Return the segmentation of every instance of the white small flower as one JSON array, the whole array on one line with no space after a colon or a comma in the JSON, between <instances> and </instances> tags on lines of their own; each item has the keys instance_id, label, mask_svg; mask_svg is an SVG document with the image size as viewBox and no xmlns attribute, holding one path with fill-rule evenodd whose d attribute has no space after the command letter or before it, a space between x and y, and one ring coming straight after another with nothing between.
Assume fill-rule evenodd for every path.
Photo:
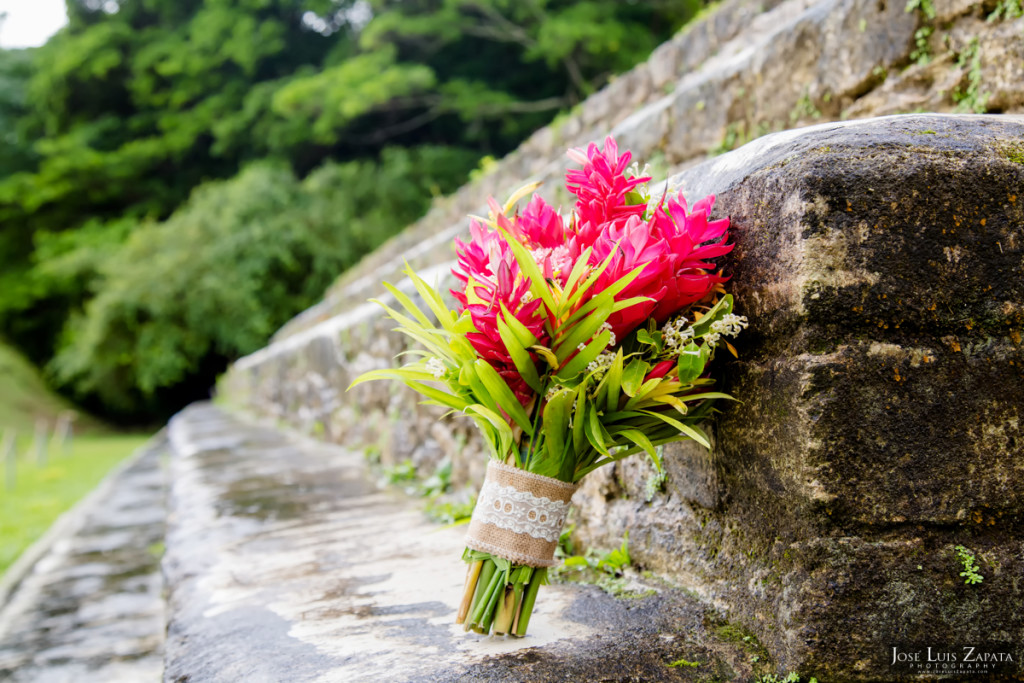
<instances>
[{"instance_id":1,"label":"white small flower","mask_svg":"<svg viewBox=\"0 0 1024 683\"><path fill-rule=\"evenodd\" d=\"M689 327L686 319L681 317L666 323L662 330L663 337L666 347L674 351L678 351L684 347L688 340L694 336L693 328Z\"/></svg>"},{"instance_id":2,"label":"white small flower","mask_svg":"<svg viewBox=\"0 0 1024 683\"><path fill-rule=\"evenodd\" d=\"M705 335L704 340L707 345L711 348L715 347L720 339L721 334L717 332L713 332Z\"/></svg>"},{"instance_id":3,"label":"white small flower","mask_svg":"<svg viewBox=\"0 0 1024 683\"><path fill-rule=\"evenodd\" d=\"M607 369L611 366L615 359L615 354L605 352L598 355L595 360L588 364L587 368L587 372L595 372L597 379L601 377Z\"/></svg>"},{"instance_id":4,"label":"white small flower","mask_svg":"<svg viewBox=\"0 0 1024 683\"><path fill-rule=\"evenodd\" d=\"M601 327L601 331L607 330L610 335L609 341L607 345L608 348L614 347L617 341L616 336L612 330L612 326L606 321Z\"/></svg>"},{"instance_id":5,"label":"white small flower","mask_svg":"<svg viewBox=\"0 0 1024 683\"><path fill-rule=\"evenodd\" d=\"M634 161L626 170L629 175L633 177L643 177L650 176L650 165L645 163L644 168L640 170L639 161Z\"/></svg>"},{"instance_id":6,"label":"white small flower","mask_svg":"<svg viewBox=\"0 0 1024 683\"><path fill-rule=\"evenodd\" d=\"M434 377L439 379L445 375L447 371L447 369L441 360L437 358L430 358L426 363L426 370L431 373Z\"/></svg>"},{"instance_id":7,"label":"white small flower","mask_svg":"<svg viewBox=\"0 0 1024 683\"><path fill-rule=\"evenodd\" d=\"M586 344L581 342L582 343L578 344L578 350L581 351L585 350L586 346Z\"/></svg>"},{"instance_id":8,"label":"white small flower","mask_svg":"<svg viewBox=\"0 0 1024 683\"><path fill-rule=\"evenodd\" d=\"M523 305L530 303L534 300L534 296L532 291L527 290L521 298L520 303Z\"/></svg>"},{"instance_id":9,"label":"white small flower","mask_svg":"<svg viewBox=\"0 0 1024 683\"><path fill-rule=\"evenodd\" d=\"M710 329L715 333L722 335L735 337L743 329L748 328L748 322L746 316L737 316L731 313L724 316L719 320L711 324Z\"/></svg>"}]
</instances>

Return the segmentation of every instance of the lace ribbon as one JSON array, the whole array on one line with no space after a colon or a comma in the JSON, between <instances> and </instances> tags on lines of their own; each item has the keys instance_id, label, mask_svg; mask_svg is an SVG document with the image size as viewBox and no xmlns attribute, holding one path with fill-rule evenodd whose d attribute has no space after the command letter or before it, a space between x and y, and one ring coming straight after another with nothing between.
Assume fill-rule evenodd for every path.
<instances>
[{"instance_id":1,"label":"lace ribbon","mask_svg":"<svg viewBox=\"0 0 1024 683\"><path fill-rule=\"evenodd\" d=\"M530 491L521 491L512 486L503 486L493 481L487 480L481 489L474 517L482 523L486 523L521 534L548 541L558 541L570 503L535 496Z\"/></svg>"},{"instance_id":2,"label":"lace ribbon","mask_svg":"<svg viewBox=\"0 0 1024 683\"><path fill-rule=\"evenodd\" d=\"M467 539L467 547L507 559L517 564L539 567L556 566L553 556L568 510L570 498L576 489L576 485L524 471L496 461L490 461L472 518Z\"/></svg>"}]
</instances>

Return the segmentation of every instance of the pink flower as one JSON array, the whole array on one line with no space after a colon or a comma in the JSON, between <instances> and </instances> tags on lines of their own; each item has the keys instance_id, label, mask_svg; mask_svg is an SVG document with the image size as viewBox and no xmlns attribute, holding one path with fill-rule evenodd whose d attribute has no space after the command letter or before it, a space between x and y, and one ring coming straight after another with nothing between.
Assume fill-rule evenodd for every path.
<instances>
[{"instance_id":1,"label":"pink flower","mask_svg":"<svg viewBox=\"0 0 1024 683\"><path fill-rule=\"evenodd\" d=\"M575 230L565 230L568 253L557 259L552 251L534 252L542 266L551 260L553 273L565 268L565 260L592 246L591 266L597 266L614 253L611 263L586 298L594 297L620 278L639 267L643 268L640 274L616 299L646 297L650 299L613 314L608 320L617 338L622 338L650 316L661 322L685 307L705 297L723 277L713 274L714 264L711 259L729 252L733 246L726 243L729 218L709 222L708 217L715 198L710 196L696 203L689 214L683 193L658 205L645 222L646 204L628 204L626 195L651 178L626 177L625 170L631 158L629 151L619 156L615 139L608 137L602 150L592 143L586 151L570 150L569 157L584 167L566 173L567 188L577 196Z\"/></svg>"},{"instance_id":2,"label":"pink flower","mask_svg":"<svg viewBox=\"0 0 1024 683\"><path fill-rule=\"evenodd\" d=\"M623 175L632 156L628 151L619 157L616 141L610 136L605 139L604 151L599 151L596 144L591 143L585 153L578 149L569 150L568 156L584 167L579 170L570 170L566 173L567 189L578 198L575 209L577 217L576 228L582 248L590 246L600 233L601 227L609 223L623 223L633 216L642 216L646 208L644 204L631 205L626 203L626 194L632 191L639 185L649 181L649 177L632 177L628 179Z\"/></svg>"},{"instance_id":3,"label":"pink flower","mask_svg":"<svg viewBox=\"0 0 1024 683\"><path fill-rule=\"evenodd\" d=\"M538 338L538 343L547 344L548 340L543 328L544 318L538 314L542 300L531 300L529 281L521 274L509 244L501 233L487 230L475 221L470 225L471 241L467 243L455 239L458 263L452 272L463 284L462 290L454 289L450 291L460 305L459 312L468 310L477 331L467 334L467 338L482 359L486 359L507 382L524 406L533 398L534 393L520 376L500 337L498 330L498 316L503 316L502 305Z\"/></svg>"},{"instance_id":4,"label":"pink flower","mask_svg":"<svg viewBox=\"0 0 1024 683\"><path fill-rule=\"evenodd\" d=\"M735 245L726 243L730 219L726 218L711 222L707 220L716 197L712 194L695 203L692 212L688 213L686 201L681 192L676 197L667 200L667 211L662 205L657 208L650 221L652 234L659 234L669 245L669 262L666 266L666 291L659 301L652 316L661 323L683 308L704 298L716 285L729 279L712 273L716 265L709 260L730 252Z\"/></svg>"}]
</instances>

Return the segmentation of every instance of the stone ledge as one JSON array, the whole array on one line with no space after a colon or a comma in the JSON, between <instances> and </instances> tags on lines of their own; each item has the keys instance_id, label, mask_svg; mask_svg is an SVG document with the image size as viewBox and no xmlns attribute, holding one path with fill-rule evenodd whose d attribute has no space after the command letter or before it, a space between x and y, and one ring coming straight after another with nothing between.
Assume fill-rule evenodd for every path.
<instances>
[{"instance_id":1,"label":"stone ledge","mask_svg":"<svg viewBox=\"0 0 1024 683\"><path fill-rule=\"evenodd\" d=\"M502 681L605 680L694 681L710 675L719 680L746 680L753 676L746 648L714 634L717 615L680 591L660 586L654 597L618 600L591 586L547 585L538 601L529 636L523 639L488 638L465 633L453 623L465 570L460 558L464 529L431 526L411 501L378 490L367 481L362 457L342 449L257 426L208 405L194 405L172 419L169 432L172 451L169 523L164 568L170 594L165 680L177 683L232 680L345 681ZM681 657L702 662L699 670L666 666Z\"/></svg>"}]
</instances>

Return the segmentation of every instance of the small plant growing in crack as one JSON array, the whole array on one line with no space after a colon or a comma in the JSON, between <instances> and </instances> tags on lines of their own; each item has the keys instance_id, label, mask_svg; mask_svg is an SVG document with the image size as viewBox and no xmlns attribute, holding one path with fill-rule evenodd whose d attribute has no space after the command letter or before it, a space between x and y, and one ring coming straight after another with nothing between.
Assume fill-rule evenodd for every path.
<instances>
[{"instance_id":1,"label":"small plant growing in crack","mask_svg":"<svg viewBox=\"0 0 1024 683\"><path fill-rule=\"evenodd\" d=\"M965 579L965 584L970 585L980 584L984 578L979 572L980 568L976 563L976 557L972 552L962 545L958 545L954 548L962 565L964 570L959 575Z\"/></svg>"}]
</instances>

